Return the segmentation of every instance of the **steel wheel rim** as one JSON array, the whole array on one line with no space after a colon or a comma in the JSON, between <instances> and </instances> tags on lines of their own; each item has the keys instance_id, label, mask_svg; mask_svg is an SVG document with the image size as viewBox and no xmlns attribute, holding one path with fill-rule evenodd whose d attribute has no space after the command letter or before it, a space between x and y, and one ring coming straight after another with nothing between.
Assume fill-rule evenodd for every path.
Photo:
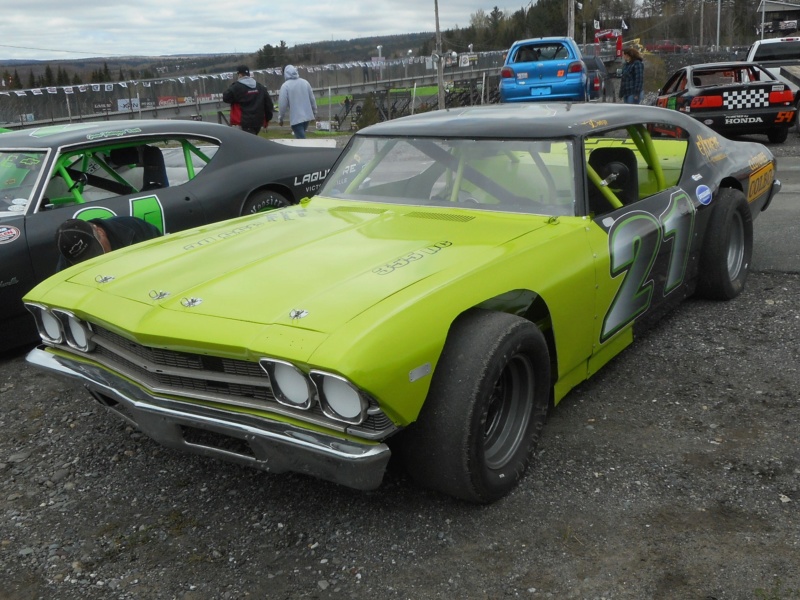
<instances>
[{"instance_id":1,"label":"steel wheel rim","mask_svg":"<svg viewBox=\"0 0 800 600\"><path fill-rule=\"evenodd\" d=\"M735 280L738 276L742 268L744 260L745 246L745 238L743 221L739 212L734 212L733 218L731 223L727 257L727 265L729 277L731 281Z\"/></svg>"},{"instance_id":2,"label":"steel wheel rim","mask_svg":"<svg viewBox=\"0 0 800 600\"><path fill-rule=\"evenodd\" d=\"M508 362L495 385L487 407L484 429L484 455L487 468L494 470L501 469L510 462L525 439L532 412L535 377L532 362L528 357L516 355Z\"/></svg>"}]
</instances>

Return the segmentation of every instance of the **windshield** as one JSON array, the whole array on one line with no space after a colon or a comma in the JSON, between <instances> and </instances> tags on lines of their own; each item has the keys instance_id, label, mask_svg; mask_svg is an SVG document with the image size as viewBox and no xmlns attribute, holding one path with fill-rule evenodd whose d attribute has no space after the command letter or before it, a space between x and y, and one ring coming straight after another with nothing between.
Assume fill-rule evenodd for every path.
<instances>
[{"instance_id":1,"label":"windshield","mask_svg":"<svg viewBox=\"0 0 800 600\"><path fill-rule=\"evenodd\" d=\"M31 199L34 187L41 169L45 162L45 152L29 151L0 151L0 217L24 214Z\"/></svg>"},{"instance_id":2,"label":"windshield","mask_svg":"<svg viewBox=\"0 0 800 600\"><path fill-rule=\"evenodd\" d=\"M563 140L493 140L414 138L387 138L355 136L336 168L327 178L320 195L335 198L391 204L434 206L557 216L575 214L575 180L572 142Z\"/></svg>"}]
</instances>

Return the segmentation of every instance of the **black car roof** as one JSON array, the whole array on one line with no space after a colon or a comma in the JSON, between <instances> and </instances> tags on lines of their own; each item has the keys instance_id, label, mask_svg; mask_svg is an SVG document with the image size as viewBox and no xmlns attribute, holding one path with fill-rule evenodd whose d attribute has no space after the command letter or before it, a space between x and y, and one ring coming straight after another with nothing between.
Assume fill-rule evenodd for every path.
<instances>
[{"instance_id":1,"label":"black car roof","mask_svg":"<svg viewBox=\"0 0 800 600\"><path fill-rule=\"evenodd\" d=\"M44 125L0 134L0 147L21 148L46 148L78 145L89 142L96 144L101 138L110 143L140 136L163 135L193 135L223 140L234 135L254 137L229 127L219 124L185 120L167 120L148 119L144 120L124 120L56 125Z\"/></svg>"},{"instance_id":2,"label":"black car roof","mask_svg":"<svg viewBox=\"0 0 800 600\"><path fill-rule=\"evenodd\" d=\"M599 127L610 128L648 122L677 124L691 131L698 130L698 125L695 120L674 111L650 106L606 103L557 103L531 102L454 108L429 112L377 124L356 132L356 136L391 136L514 139L559 138L586 135Z\"/></svg>"}]
</instances>

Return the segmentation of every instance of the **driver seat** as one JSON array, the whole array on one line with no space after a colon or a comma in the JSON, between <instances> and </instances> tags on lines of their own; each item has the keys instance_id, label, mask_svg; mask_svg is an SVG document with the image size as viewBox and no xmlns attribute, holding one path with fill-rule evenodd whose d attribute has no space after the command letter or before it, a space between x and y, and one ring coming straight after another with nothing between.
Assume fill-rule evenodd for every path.
<instances>
[{"instance_id":1,"label":"driver seat","mask_svg":"<svg viewBox=\"0 0 800 600\"><path fill-rule=\"evenodd\" d=\"M609 187L616 195L623 205L627 206L638 201L639 197L638 180L638 163L635 153L629 148L615 147L611 148L597 148L590 153L588 163L603 180L609 180ZM596 214L608 213L611 208L608 202L591 182L589 188L589 196L590 210Z\"/></svg>"}]
</instances>

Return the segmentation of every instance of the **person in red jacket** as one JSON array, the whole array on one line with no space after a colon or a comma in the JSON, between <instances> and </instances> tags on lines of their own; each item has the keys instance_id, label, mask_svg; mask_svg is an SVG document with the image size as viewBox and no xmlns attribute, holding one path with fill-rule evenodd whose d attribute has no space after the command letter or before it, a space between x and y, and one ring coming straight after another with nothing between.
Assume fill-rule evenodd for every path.
<instances>
[{"instance_id":1,"label":"person in red jacket","mask_svg":"<svg viewBox=\"0 0 800 600\"><path fill-rule=\"evenodd\" d=\"M231 84L228 89L223 92L223 101L231 105L230 120L231 126L239 126L244 131L258 135L262 127L266 128L273 117L273 103L266 88L251 77L249 69L246 65L240 65L237 69L237 81Z\"/></svg>"}]
</instances>

